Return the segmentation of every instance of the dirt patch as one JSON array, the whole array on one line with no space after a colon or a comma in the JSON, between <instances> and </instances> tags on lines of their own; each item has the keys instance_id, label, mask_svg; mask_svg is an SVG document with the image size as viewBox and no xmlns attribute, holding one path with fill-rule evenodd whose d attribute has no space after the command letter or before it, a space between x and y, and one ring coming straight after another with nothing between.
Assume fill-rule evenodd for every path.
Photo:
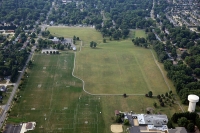
<instances>
[{"instance_id":1,"label":"dirt patch","mask_svg":"<svg viewBox=\"0 0 200 133\"><path fill-rule=\"evenodd\" d=\"M114 133L119 133L123 132L123 130L122 125L111 125L111 131Z\"/></svg>"},{"instance_id":2,"label":"dirt patch","mask_svg":"<svg viewBox=\"0 0 200 133\"><path fill-rule=\"evenodd\" d=\"M38 84L38 88L41 88L42 84Z\"/></svg>"}]
</instances>

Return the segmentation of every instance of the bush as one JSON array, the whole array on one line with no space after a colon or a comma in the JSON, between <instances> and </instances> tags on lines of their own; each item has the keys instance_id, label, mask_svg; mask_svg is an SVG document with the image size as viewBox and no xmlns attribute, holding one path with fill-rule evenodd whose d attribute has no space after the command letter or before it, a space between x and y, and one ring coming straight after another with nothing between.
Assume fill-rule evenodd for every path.
<instances>
[{"instance_id":1,"label":"bush","mask_svg":"<svg viewBox=\"0 0 200 133\"><path fill-rule=\"evenodd\" d=\"M124 120L124 125L129 125L129 120L127 119Z\"/></svg>"},{"instance_id":2,"label":"bush","mask_svg":"<svg viewBox=\"0 0 200 133\"><path fill-rule=\"evenodd\" d=\"M195 128L195 125L193 123L189 123L187 126L187 130L190 132L194 132Z\"/></svg>"},{"instance_id":3,"label":"bush","mask_svg":"<svg viewBox=\"0 0 200 133\"><path fill-rule=\"evenodd\" d=\"M186 117L183 117L179 118L177 122L178 124L178 126L185 127L187 127L188 123L188 121Z\"/></svg>"}]
</instances>

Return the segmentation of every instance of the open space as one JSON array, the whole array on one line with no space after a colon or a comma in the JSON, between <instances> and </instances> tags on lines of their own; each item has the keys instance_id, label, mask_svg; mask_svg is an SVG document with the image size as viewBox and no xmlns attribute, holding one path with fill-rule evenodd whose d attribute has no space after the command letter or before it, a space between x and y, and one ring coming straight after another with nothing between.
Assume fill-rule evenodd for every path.
<instances>
[{"instance_id":1,"label":"open space","mask_svg":"<svg viewBox=\"0 0 200 133\"><path fill-rule=\"evenodd\" d=\"M14 122L20 122L36 121L37 125L35 130L31 132L38 133L46 133L50 132L54 133L58 132L69 133L75 133L83 131L89 133L97 133L102 130L100 125L103 123L102 117L99 114L100 102L98 98L94 97L81 96L82 88L81 89L82 84L78 79L73 78L71 72L72 72L74 56L73 53L64 54L58 55L48 55L36 54L33 59L34 61L34 65L32 69L28 71L28 75L24 78L24 83L17 96L21 96L16 104L14 108L11 112L10 119L7 121Z\"/></svg>"},{"instance_id":2,"label":"open space","mask_svg":"<svg viewBox=\"0 0 200 133\"><path fill-rule=\"evenodd\" d=\"M146 113L146 108L153 107L154 109L153 113L165 113L170 117L175 111L181 111L179 107L175 104L170 107L160 107L154 108L153 103L159 101L155 98L147 98L143 95L151 90L152 90L155 95L167 92L168 89L159 70L154 61L151 53L149 49L134 46L130 40L112 41L107 41L107 43L100 43L102 40L100 33L90 28L83 29L85 34L81 34L76 33L77 28L70 30L72 28L67 28L63 31L58 29L54 29L55 34L64 34L62 36L68 38L74 35L79 36L85 44L81 52L76 52L75 75L81 78L85 81L85 90L96 95L90 95L84 92L82 86L82 82L72 76L72 72L74 65L74 52L64 51L58 55L49 55L36 53L33 58L33 67L26 73L28 73L24 78L24 84L17 95L21 96L12 110L9 117L8 122L13 123L36 121L37 125L33 133L75 133L79 132L88 133L111 133L111 126L114 121L114 110L128 111L132 111L136 113ZM97 49L91 49L88 45L90 41L98 41ZM127 93L129 97L125 98L121 94ZM145 36L144 31L139 31L141 35ZM120 94L120 96L112 95L113 94ZM123 125L123 130L125 133L125 128ZM133 96L128 94L134 94Z\"/></svg>"}]
</instances>

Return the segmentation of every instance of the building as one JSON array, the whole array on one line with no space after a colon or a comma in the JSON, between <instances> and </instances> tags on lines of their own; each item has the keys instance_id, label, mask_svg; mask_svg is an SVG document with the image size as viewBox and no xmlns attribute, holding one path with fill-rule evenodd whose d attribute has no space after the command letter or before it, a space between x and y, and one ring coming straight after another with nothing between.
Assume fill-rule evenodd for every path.
<instances>
[{"instance_id":1,"label":"building","mask_svg":"<svg viewBox=\"0 0 200 133\"><path fill-rule=\"evenodd\" d=\"M183 127L178 127L175 129L168 129L167 125L168 121L168 119L166 115L148 114L138 114L128 113L124 113L125 118L127 118L128 119L131 126L132 127L127 128L127 132L128 131L131 133L147 133L145 132L152 133L186 133L186 129Z\"/></svg>"},{"instance_id":2,"label":"building","mask_svg":"<svg viewBox=\"0 0 200 133\"><path fill-rule=\"evenodd\" d=\"M60 41L57 37L52 38L54 39L48 39L54 42L53 43L57 44L61 42Z\"/></svg>"},{"instance_id":3,"label":"building","mask_svg":"<svg viewBox=\"0 0 200 133\"><path fill-rule=\"evenodd\" d=\"M64 40L62 42L63 45L72 45L73 43L72 39L70 38L64 38Z\"/></svg>"},{"instance_id":4,"label":"building","mask_svg":"<svg viewBox=\"0 0 200 133\"><path fill-rule=\"evenodd\" d=\"M24 133L31 130L34 130L36 125L36 122L30 122L26 123L23 123L20 133Z\"/></svg>"},{"instance_id":5,"label":"building","mask_svg":"<svg viewBox=\"0 0 200 133\"><path fill-rule=\"evenodd\" d=\"M6 92L7 90L8 89L4 86L0 86L0 91L2 92Z\"/></svg>"},{"instance_id":6,"label":"building","mask_svg":"<svg viewBox=\"0 0 200 133\"><path fill-rule=\"evenodd\" d=\"M46 54L55 54L59 52L59 50L53 49L42 49L41 53Z\"/></svg>"}]
</instances>

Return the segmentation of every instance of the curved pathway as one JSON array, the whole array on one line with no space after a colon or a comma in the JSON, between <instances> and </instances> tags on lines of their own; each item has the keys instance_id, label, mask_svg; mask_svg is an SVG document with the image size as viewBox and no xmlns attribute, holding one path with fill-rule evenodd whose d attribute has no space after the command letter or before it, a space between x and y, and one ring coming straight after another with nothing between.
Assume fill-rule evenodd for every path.
<instances>
[{"instance_id":1,"label":"curved pathway","mask_svg":"<svg viewBox=\"0 0 200 133\"><path fill-rule=\"evenodd\" d=\"M76 66L76 52L73 54L75 54L74 61L74 65L72 73L72 76L82 81L83 85L83 91L88 94L90 95L103 96L112 96L110 95L115 96L121 96L124 94L94 94L89 92L85 90L85 84L84 80L74 75L74 71ZM129 95L139 96L143 96L146 94L126 94ZM79 52L81 52L82 48L81 50L82 46L82 42L81 40L81 44Z\"/></svg>"}]
</instances>

